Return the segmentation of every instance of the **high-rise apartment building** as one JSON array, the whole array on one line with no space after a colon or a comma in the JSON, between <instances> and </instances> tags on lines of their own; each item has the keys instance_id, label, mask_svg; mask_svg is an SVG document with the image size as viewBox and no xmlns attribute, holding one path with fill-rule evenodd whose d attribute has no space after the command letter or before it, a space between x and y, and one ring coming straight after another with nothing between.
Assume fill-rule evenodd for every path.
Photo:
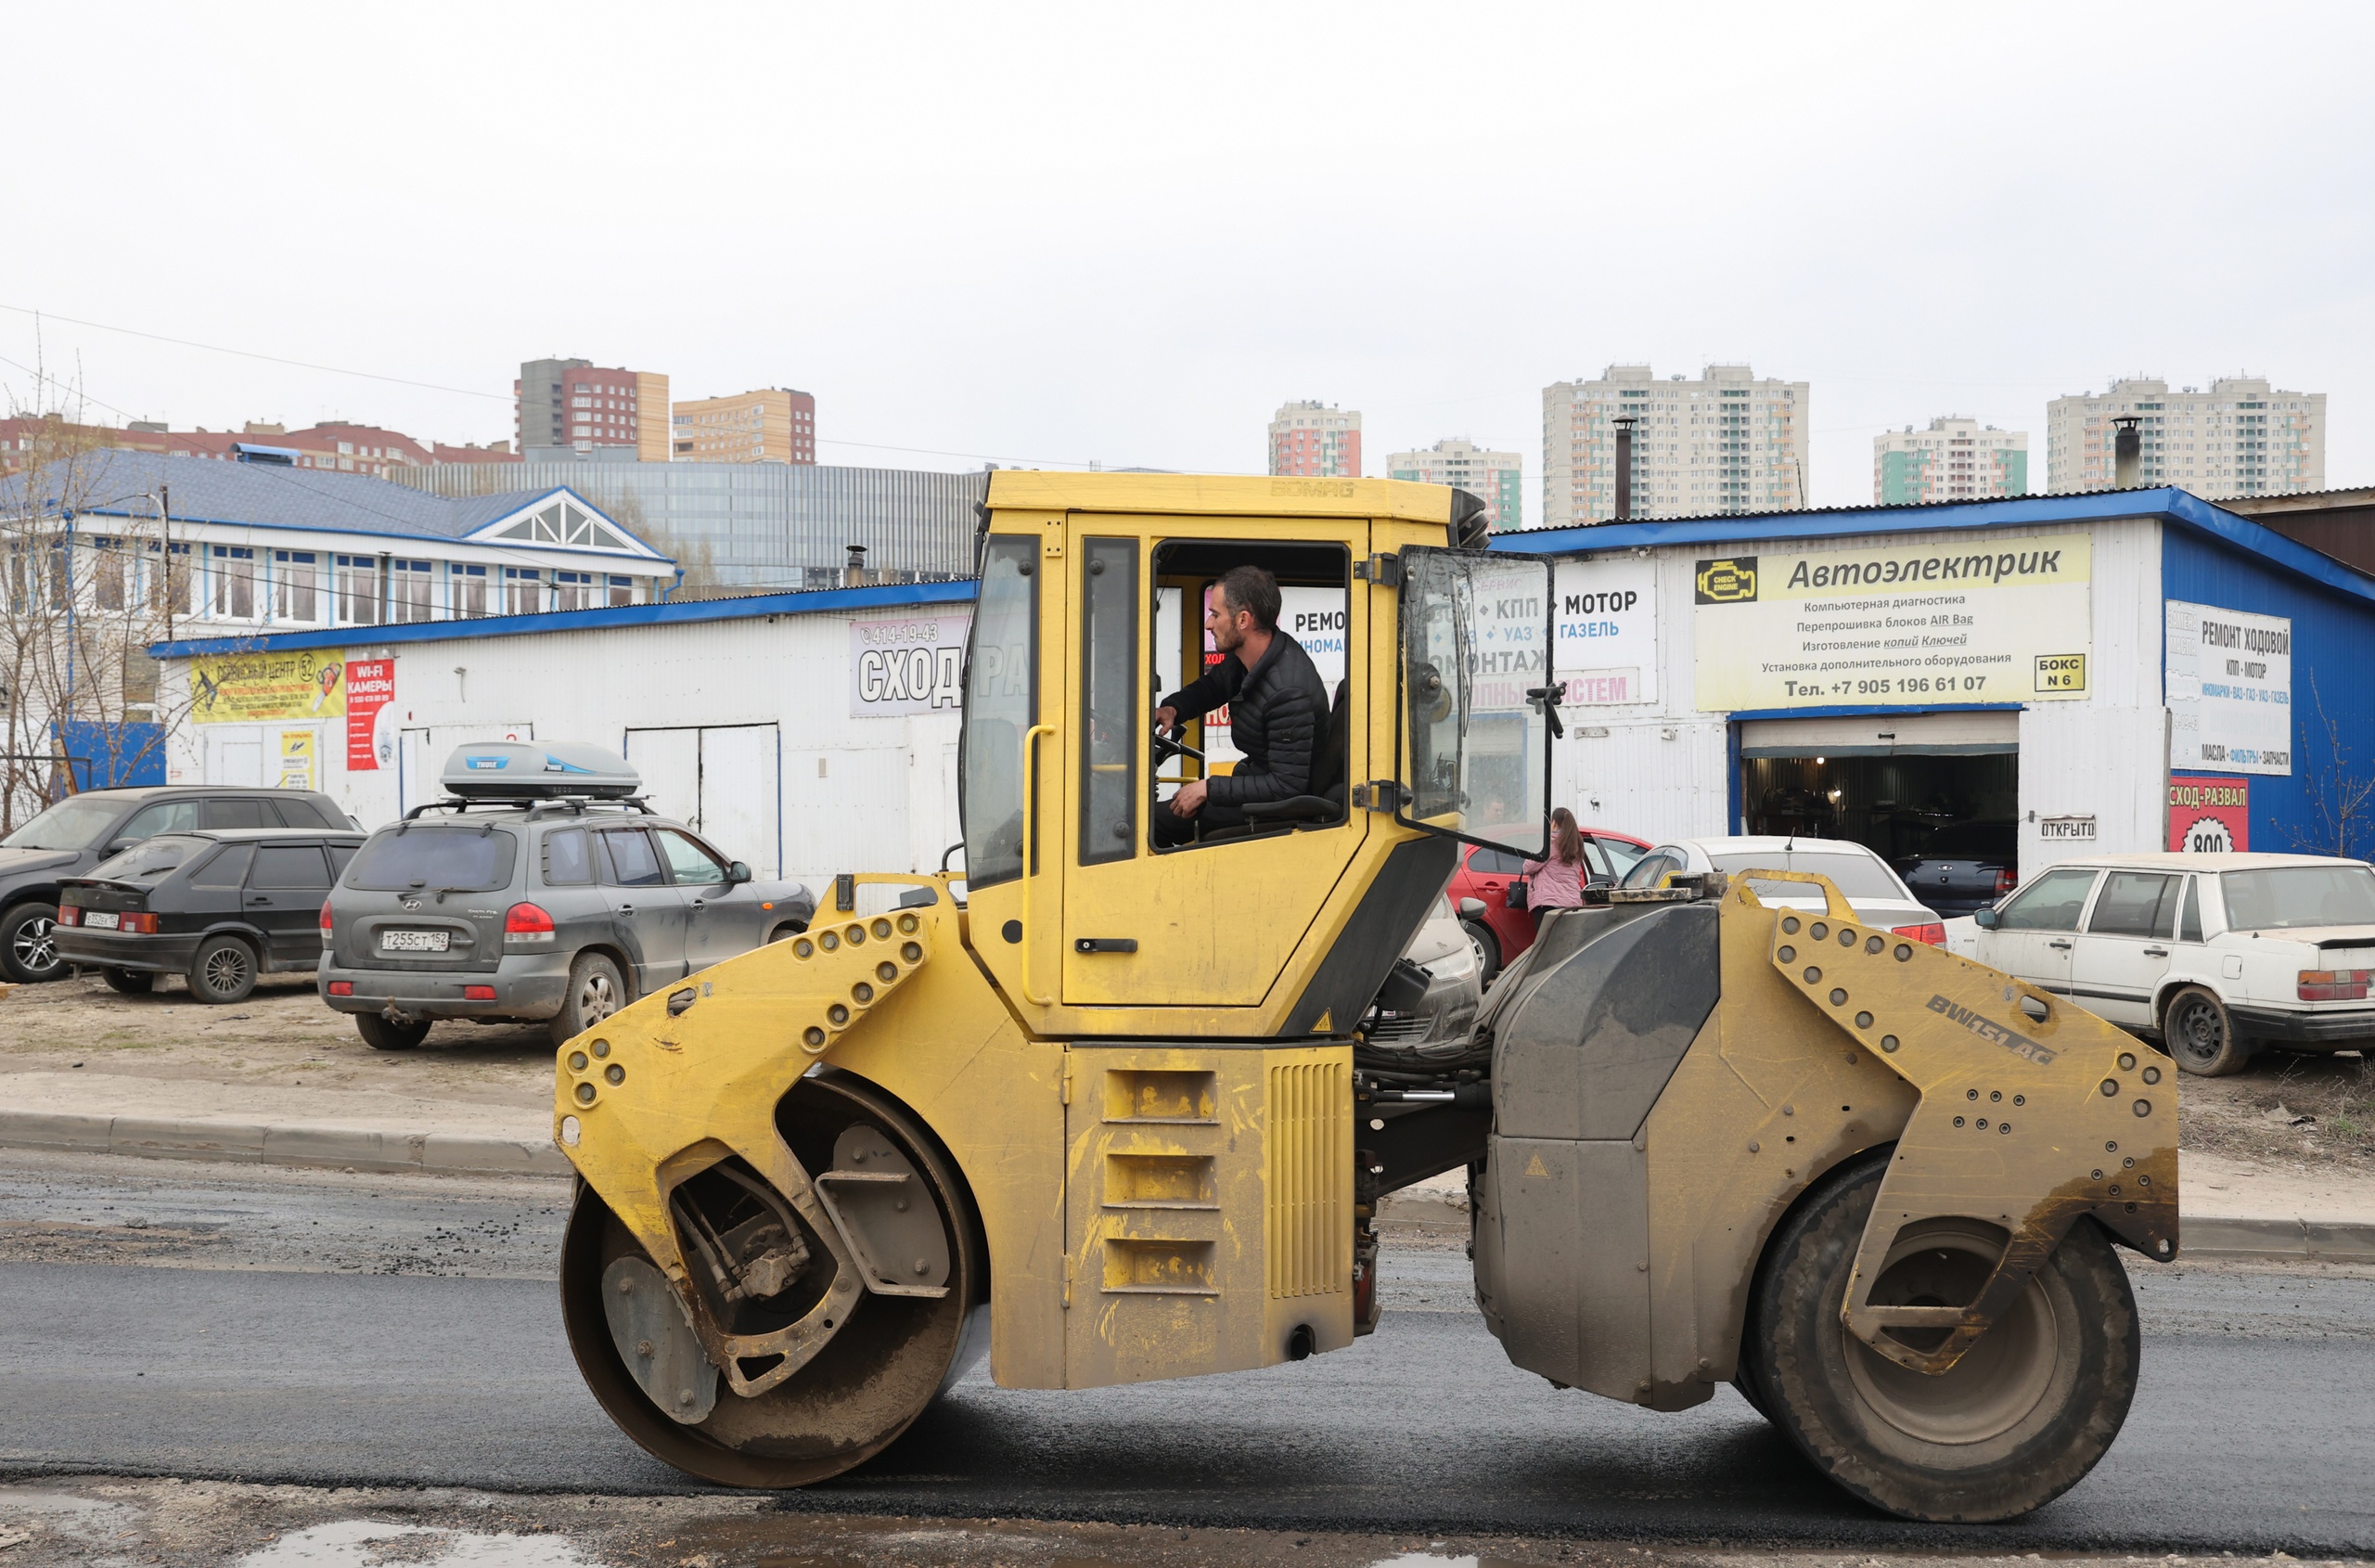
<instances>
[{"instance_id":1,"label":"high-rise apartment building","mask_svg":"<svg viewBox=\"0 0 2375 1568\"><path fill-rule=\"evenodd\" d=\"M1456 486L1476 495L1486 502L1491 528L1499 531L1521 527L1522 459L1520 454L1482 449L1466 437L1441 440L1429 449L1393 454L1388 456L1388 478Z\"/></svg>"},{"instance_id":2,"label":"high-rise apartment building","mask_svg":"<svg viewBox=\"0 0 2375 1568\"><path fill-rule=\"evenodd\" d=\"M1881 505L1907 505L2023 495L2027 494L2027 433L2003 431L1958 415L1933 418L1924 431L1908 425L1901 431L1887 431L1874 438L1874 501Z\"/></svg>"},{"instance_id":3,"label":"high-rise apartment building","mask_svg":"<svg viewBox=\"0 0 2375 1568\"><path fill-rule=\"evenodd\" d=\"M515 386L517 443L522 452L567 448L586 456L597 450L633 449L635 461L665 462L670 456L670 411L668 379L665 375L595 366L583 359L550 359L524 362Z\"/></svg>"},{"instance_id":4,"label":"high-rise apartment building","mask_svg":"<svg viewBox=\"0 0 2375 1568\"><path fill-rule=\"evenodd\" d=\"M1314 402L1291 403L1282 405L1269 426L1269 472L1273 475L1357 478L1361 476L1361 414Z\"/></svg>"},{"instance_id":5,"label":"high-rise apartment building","mask_svg":"<svg viewBox=\"0 0 2375 1568\"><path fill-rule=\"evenodd\" d=\"M811 465L815 463L815 405L813 394L787 389L763 389L737 395L675 403L673 417L673 454L676 461L775 462Z\"/></svg>"},{"instance_id":6,"label":"high-rise apartment building","mask_svg":"<svg viewBox=\"0 0 2375 1568\"><path fill-rule=\"evenodd\" d=\"M2054 399L2048 406L2048 491L2059 494L2112 488L2116 484L2115 418L2138 418L2143 485L2174 485L2212 498L2308 492L2325 489L2326 395L2274 389L2266 378L2240 377L2215 379L2206 392L2189 386L2173 392L2158 379L2119 379L2102 394L2078 394Z\"/></svg>"},{"instance_id":7,"label":"high-rise apartment building","mask_svg":"<svg viewBox=\"0 0 2375 1568\"><path fill-rule=\"evenodd\" d=\"M1616 418L1633 418L1631 514L1636 519L1759 512L1806 506L1810 384L1755 378L1747 365L1708 365L1697 381L1674 374L1662 382L1644 365L1611 365L1597 379L1558 383L1544 389L1544 527L1572 526L1610 521L1615 509Z\"/></svg>"}]
</instances>

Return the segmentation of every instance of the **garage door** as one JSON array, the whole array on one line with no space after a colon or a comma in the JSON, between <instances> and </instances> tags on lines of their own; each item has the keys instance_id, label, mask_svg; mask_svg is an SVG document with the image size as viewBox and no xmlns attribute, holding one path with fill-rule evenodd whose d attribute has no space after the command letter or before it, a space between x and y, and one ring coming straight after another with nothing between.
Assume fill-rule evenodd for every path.
<instances>
[{"instance_id":1,"label":"garage door","mask_svg":"<svg viewBox=\"0 0 2375 1568\"><path fill-rule=\"evenodd\" d=\"M624 754L643 777L646 796L655 809L686 822L728 857L745 860L759 877L773 878L782 875L778 726L758 725L627 730Z\"/></svg>"},{"instance_id":2,"label":"garage door","mask_svg":"<svg viewBox=\"0 0 2375 1568\"><path fill-rule=\"evenodd\" d=\"M1860 842L1902 867L1926 853L1933 841L1946 844L2009 840L2018 813L2019 714L2017 711L1949 711L1740 722L1740 829L1750 834L1841 839Z\"/></svg>"},{"instance_id":3,"label":"garage door","mask_svg":"<svg viewBox=\"0 0 2375 1568\"><path fill-rule=\"evenodd\" d=\"M1741 754L1746 757L1795 757L1818 755L1883 755L1904 753L1983 755L2018 752L2018 711L1932 713L1747 721L1740 725Z\"/></svg>"}]
</instances>

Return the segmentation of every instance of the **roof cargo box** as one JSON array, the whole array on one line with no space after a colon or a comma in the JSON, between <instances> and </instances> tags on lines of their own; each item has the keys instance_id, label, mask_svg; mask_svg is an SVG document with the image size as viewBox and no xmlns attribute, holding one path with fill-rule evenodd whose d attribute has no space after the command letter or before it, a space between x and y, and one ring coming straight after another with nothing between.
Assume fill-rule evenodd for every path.
<instances>
[{"instance_id":1,"label":"roof cargo box","mask_svg":"<svg viewBox=\"0 0 2375 1568\"><path fill-rule=\"evenodd\" d=\"M475 800L573 797L616 800L635 795L640 789L640 774L620 756L590 744L577 742L491 741L462 745L453 752L443 772L442 784L453 796Z\"/></svg>"}]
</instances>

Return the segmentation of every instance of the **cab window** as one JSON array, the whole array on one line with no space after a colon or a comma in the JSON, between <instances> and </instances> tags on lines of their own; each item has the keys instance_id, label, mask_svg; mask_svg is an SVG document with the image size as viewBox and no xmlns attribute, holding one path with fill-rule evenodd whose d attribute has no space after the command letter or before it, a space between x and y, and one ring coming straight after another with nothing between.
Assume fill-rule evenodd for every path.
<instances>
[{"instance_id":1,"label":"cab window","mask_svg":"<svg viewBox=\"0 0 2375 1568\"><path fill-rule=\"evenodd\" d=\"M1522 872L1524 858L1511 853L1487 848L1478 848L1470 855L1468 862L1470 871L1485 875L1517 875Z\"/></svg>"},{"instance_id":2,"label":"cab window","mask_svg":"<svg viewBox=\"0 0 2375 1568\"><path fill-rule=\"evenodd\" d=\"M207 798L203 806L204 825L208 829L231 829L283 826L276 818L267 818L266 803L259 797L225 798Z\"/></svg>"},{"instance_id":3,"label":"cab window","mask_svg":"<svg viewBox=\"0 0 2375 1568\"><path fill-rule=\"evenodd\" d=\"M1136 854L1138 796L1136 770L1138 731L1137 626L1137 543L1132 538L1090 538L1084 543L1083 637L1079 858L1084 866L1128 858Z\"/></svg>"},{"instance_id":4,"label":"cab window","mask_svg":"<svg viewBox=\"0 0 2375 1568\"><path fill-rule=\"evenodd\" d=\"M1022 875L1024 737L1037 722L1036 634L1038 540L1031 537L994 536L987 542L967 664L960 810L964 829L969 887L976 890Z\"/></svg>"},{"instance_id":5,"label":"cab window","mask_svg":"<svg viewBox=\"0 0 2375 1568\"><path fill-rule=\"evenodd\" d=\"M2074 931L2098 873L2092 869L2071 868L2046 872L2003 907L1997 930Z\"/></svg>"},{"instance_id":6,"label":"cab window","mask_svg":"<svg viewBox=\"0 0 2375 1568\"><path fill-rule=\"evenodd\" d=\"M162 833L189 831L199 827L199 802L193 798L159 803L146 807L135 814L114 836L119 839L143 840Z\"/></svg>"},{"instance_id":7,"label":"cab window","mask_svg":"<svg viewBox=\"0 0 2375 1568\"><path fill-rule=\"evenodd\" d=\"M569 829L549 832L545 838L543 847L544 867L543 880L546 886L584 886L592 884L595 880L589 835L584 829Z\"/></svg>"},{"instance_id":8,"label":"cab window","mask_svg":"<svg viewBox=\"0 0 2375 1568\"><path fill-rule=\"evenodd\" d=\"M188 882L191 887L206 889L238 889L244 884L252 855L252 846L248 844L233 844L222 847L215 855L189 874Z\"/></svg>"},{"instance_id":9,"label":"cab window","mask_svg":"<svg viewBox=\"0 0 2375 1568\"><path fill-rule=\"evenodd\" d=\"M327 890L330 884L322 850L313 846L264 845L258 846L248 885L258 890Z\"/></svg>"}]
</instances>

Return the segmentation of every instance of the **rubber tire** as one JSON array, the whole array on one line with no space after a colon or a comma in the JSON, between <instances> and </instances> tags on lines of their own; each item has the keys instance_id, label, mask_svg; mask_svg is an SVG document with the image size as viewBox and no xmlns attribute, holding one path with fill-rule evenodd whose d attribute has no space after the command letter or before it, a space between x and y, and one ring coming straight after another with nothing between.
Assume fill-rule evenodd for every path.
<instances>
[{"instance_id":1,"label":"rubber tire","mask_svg":"<svg viewBox=\"0 0 2375 1568\"><path fill-rule=\"evenodd\" d=\"M0 970L11 980L28 984L59 980L69 974L69 966L58 956L55 945L56 905L29 901L11 906L0 919ZM30 964L20 959L18 949L20 941L37 951L45 947L50 956L46 964Z\"/></svg>"},{"instance_id":2,"label":"rubber tire","mask_svg":"<svg viewBox=\"0 0 2375 1568\"><path fill-rule=\"evenodd\" d=\"M2231 1014L2213 993L2201 986L2187 986L2173 994L2163 1010L2163 1043L2181 1071L2207 1077L2228 1075L2244 1069L2253 1055L2250 1043L2238 1035Z\"/></svg>"},{"instance_id":3,"label":"rubber tire","mask_svg":"<svg viewBox=\"0 0 2375 1568\"><path fill-rule=\"evenodd\" d=\"M766 945L772 945L805 932L808 926L803 922L793 921L779 925L771 931L766 940Z\"/></svg>"},{"instance_id":4,"label":"rubber tire","mask_svg":"<svg viewBox=\"0 0 2375 1568\"><path fill-rule=\"evenodd\" d=\"M260 969L256 952L244 939L225 934L203 941L193 957L188 972L189 990L194 999L211 1005L231 1005L246 1000L253 991Z\"/></svg>"},{"instance_id":5,"label":"rubber tire","mask_svg":"<svg viewBox=\"0 0 2375 1568\"><path fill-rule=\"evenodd\" d=\"M1488 987L1497 976L1502 965L1499 945L1496 936L1486 924L1480 920L1464 918L1459 921L1477 955L1480 988Z\"/></svg>"},{"instance_id":6,"label":"rubber tire","mask_svg":"<svg viewBox=\"0 0 2375 1568\"><path fill-rule=\"evenodd\" d=\"M617 964L601 953L581 953L573 961L559 1010L550 1022L551 1037L557 1047L626 1006L632 999ZM610 1005L601 1008L599 993L606 990Z\"/></svg>"},{"instance_id":7,"label":"rubber tire","mask_svg":"<svg viewBox=\"0 0 2375 1568\"><path fill-rule=\"evenodd\" d=\"M385 1051L408 1050L418 1047L431 1028L430 1021L421 1019L400 1025L378 1014L353 1014L359 1035L371 1048Z\"/></svg>"},{"instance_id":8,"label":"rubber tire","mask_svg":"<svg viewBox=\"0 0 2375 1568\"><path fill-rule=\"evenodd\" d=\"M109 967L102 970L103 979L110 989L126 996L145 996L152 994L157 977L151 971L136 970L117 967Z\"/></svg>"},{"instance_id":9,"label":"rubber tire","mask_svg":"<svg viewBox=\"0 0 2375 1568\"><path fill-rule=\"evenodd\" d=\"M1888 1421L1864 1395L1850 1361L1859 1356L1901 1379L1906 1375L1849 1335L1841 1316L1856 1250L1893 1150L1884 1150L1835 1171L1800 1202L1768 1241L1754 1283L1744 1336L1741 1374L1756 1385L1752 1400L1811 1462L1847 1492L1898 1517L1932 1522L1983 1523L2019 1517L2053 1499L2086 1476L2117 1437L2135 1394L2139 1362L2138 1321L2127 1277L2106 1233L2082 1216L2033 1278L2029 1299L2038 1303L2053 1346L2037 1400L2003 1430L1980 1441L1954 1444L1921 1439ZM2013 1380L1968 1358L1945 1378L1970 1371L1983 1394ZM1970 1354L1976 1357L1989 1343L1984 1336Z\"/></svg>"}]
</instances>

